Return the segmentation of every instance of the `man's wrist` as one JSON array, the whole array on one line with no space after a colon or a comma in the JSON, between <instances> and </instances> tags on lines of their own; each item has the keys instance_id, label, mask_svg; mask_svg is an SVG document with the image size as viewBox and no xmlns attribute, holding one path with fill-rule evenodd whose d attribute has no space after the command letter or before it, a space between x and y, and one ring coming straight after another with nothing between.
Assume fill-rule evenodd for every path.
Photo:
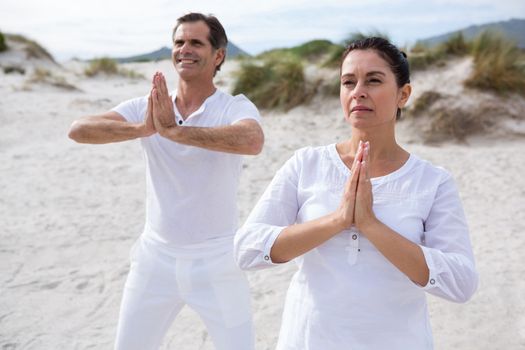
<instances>
[{"instance_id":1,"label":"man's wrist","mask_svg":"<svg viewBox=\"0 0 525 350\"><path fill-rule=\"evenodd\" d=\"M166 126L160 126L159 130L158 131L161 136L167 138L171 139L173 141L177 141L180 139L181 133L183 128L179 127L174 123L172 125Z\"/></svg>"}]
</instances>

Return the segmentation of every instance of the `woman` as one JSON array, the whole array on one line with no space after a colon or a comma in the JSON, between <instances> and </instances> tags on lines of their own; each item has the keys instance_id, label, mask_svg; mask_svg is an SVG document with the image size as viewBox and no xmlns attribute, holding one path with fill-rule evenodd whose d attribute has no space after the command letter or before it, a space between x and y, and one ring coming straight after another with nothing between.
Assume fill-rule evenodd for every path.
<instances>
[{"instance_id":1,"label":"woman","mask_svg":"<svg viewBox=\"0 0 525 350\"><path fill-rule=\"evenodd\" d=\"M395 122L411 94L407 57L385 39L369 38L352 43L345 51L341 68L340 99L345 118L351 128L351 137L346 141L321 147L308 147L297 151L278 172L235 238L235 253L238 264L244 269L262 268L294 259L299 268L293 277L287 295L277 350L433 349L425 292L456 302L466 302L477 288L477 276L465 218L454 180L448 172L404 150L395 140Z\"/></svg>"}]
</instances>

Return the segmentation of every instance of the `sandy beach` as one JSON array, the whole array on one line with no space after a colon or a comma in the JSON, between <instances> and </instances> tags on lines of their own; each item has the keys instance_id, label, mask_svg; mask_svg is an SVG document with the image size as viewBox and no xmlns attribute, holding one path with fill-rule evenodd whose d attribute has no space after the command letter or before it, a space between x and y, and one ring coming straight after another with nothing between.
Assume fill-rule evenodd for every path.
<instances>
[{"instance_id":1,"label":"sandy beach","mask_svg":"<svg viewBox=\"0 0 525 350\"><path fill-rule=\"evenodd\" d=\"M125 99L148 94L149 80L120 77L84 77L84 63L72 61L51 69L79 90L69 90L44 83L29 83L27 75L0 73L0 175L0 294L0 346L2 350L27 349L112 349L122 289L128 269L130 248L141 232L144 221L145 180L143 159L138 141L96 146L76 144L66 136L73 120L82 116L106 111ZM480 278L479 289L471 301L463 306L428 296L436 350L525 349L525 176L525 137L523 132L474 136L461 143L451 141L430 145L419 142L408 122L400 122L397 139L411 152L451 171L458 184L471 231L471 237ZM349 136L349 127L344 123L337 98L315 98L310 104L287 111L262 111L266 142L263 152L255 157L246 157L238 198L241 224L279 167L300 147L338 142ZM249 273L256 331L256 348L260 350L275 349L285 292L295 268L293 262L272 269ZM183 350L214 349L203 325L193 310L185 308L170 329L162 348ZM171 87L175 86L176 78L170 61L127 64L127 68L149 77L157 70L164 72ZM414 95L440 85L440 79L432 80L425 72L413 77ZM236 62L228 62L216 78L219 88L230 90ZM524 103L516 103L517 115L525 116ZM463 97L461 88L447 90L459 99ZM523 129L524 118L511 125Z\"/></svg>"}]
</instances>

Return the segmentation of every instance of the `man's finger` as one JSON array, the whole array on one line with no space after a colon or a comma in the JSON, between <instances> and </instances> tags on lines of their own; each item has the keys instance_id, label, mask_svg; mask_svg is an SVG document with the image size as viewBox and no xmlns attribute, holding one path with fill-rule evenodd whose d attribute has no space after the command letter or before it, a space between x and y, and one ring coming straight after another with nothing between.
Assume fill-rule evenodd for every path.
<instances>
[{"instance_id":1,"label":"man's finger","mask_svg":"<svg viewBox=\"0 0 525 350\"><path fill-rule=\"evenodd\" d=\"M161 84L164 96L169 96L168 88L167 87L167 83L164 75L162 73L161 76Z\"/></svg>"}]
</instances>

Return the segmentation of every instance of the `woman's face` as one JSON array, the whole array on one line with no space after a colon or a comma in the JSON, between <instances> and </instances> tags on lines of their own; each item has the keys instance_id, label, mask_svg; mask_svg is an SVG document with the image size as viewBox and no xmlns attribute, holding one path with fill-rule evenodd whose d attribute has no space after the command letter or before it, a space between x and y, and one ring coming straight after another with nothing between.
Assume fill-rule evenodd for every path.
<instances>
[{"instance_id":1,"label":"woman's face","mask_svg":"<svg viewBox=\"0 0 525 350\"><path fill-rule=\"evenodd\" d=\"M408 99L411 89L409 83L399 89L397 85L395 76L388 63L373 50L353 50L347 55L342 64L341 77L340 99L345 118L353 127L366 129L386 125L394 126L396 117L397 108L403 107Z\"/></svg>"}]
</instances>

